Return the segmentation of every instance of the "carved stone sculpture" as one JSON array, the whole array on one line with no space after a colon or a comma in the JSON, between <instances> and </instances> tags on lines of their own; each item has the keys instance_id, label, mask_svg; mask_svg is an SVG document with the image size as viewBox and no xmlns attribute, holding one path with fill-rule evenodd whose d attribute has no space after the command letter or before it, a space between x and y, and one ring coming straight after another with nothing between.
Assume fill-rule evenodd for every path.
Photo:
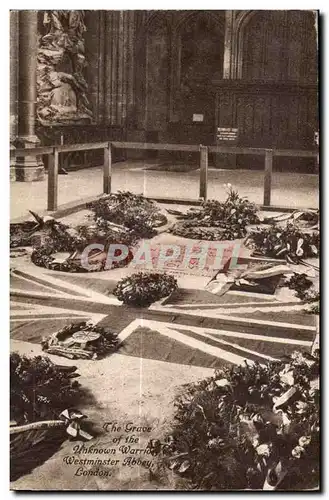
<instances>
[{"instance_id":1,"label":"carved stone sculpture","mask_svg":"<svg viewBox=\"0 0 329 500\"><path fill-rule=\"evenodd\" d=\"M92 116L91 107L87 96L88 86L84 76L84 70L87 64L85 58L84 35L86 30L83 11L45 11L43 23L47 32L39 37L37 84L38 95L37 104L37 115L41 124L56 124L78 122L92 122Z\"/></svg>"}]
</instances>

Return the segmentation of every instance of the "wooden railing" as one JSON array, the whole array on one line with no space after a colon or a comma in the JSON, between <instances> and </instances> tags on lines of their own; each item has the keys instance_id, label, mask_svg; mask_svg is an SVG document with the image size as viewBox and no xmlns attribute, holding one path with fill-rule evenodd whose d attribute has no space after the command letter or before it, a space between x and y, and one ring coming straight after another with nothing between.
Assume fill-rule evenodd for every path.
<instances>
[{"instance_id":1,"label":"wooden railing","mask_svg":"<svg viewBox=\"0 0 329 500\"><path fill-rule=\"evenodd\" d=\"M287 150L225 146L184 145L179 144L138 143L130 142L104 142L31 148L27 149L11 149L10 154L11 158L19 157L49 155L48 172L48 185L47 210L54 211L58 209L58 179L59 153L104 149L103 178L103 193L107 194L111 194L112 160L112 148L123 149L152 150L161 151L200 152L200 168L199 197L204 200L207 200L208 175L208 157L209 153L223 154L256 155L260 155L264 156L265 169L264 172L264 190L263 205L269 207L271 204L271 188L273 164L273 156L318 158L318 151L296 150Z\"/></svg>"}]
</instances>

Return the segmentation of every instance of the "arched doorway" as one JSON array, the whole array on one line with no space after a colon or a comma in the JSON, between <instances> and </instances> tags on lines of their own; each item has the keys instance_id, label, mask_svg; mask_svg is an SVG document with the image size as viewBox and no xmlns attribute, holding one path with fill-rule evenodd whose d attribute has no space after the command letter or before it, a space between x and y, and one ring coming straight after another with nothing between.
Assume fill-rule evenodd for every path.
<instances>
[{"instance_id":1,"label":"arched doorway","mask_svg":"<svg viewBox=\"0 0 329 500\"><path fill-rule=\"evenodd\" d=\"M201 11L185 15L174 28L173 35L171 104L169 130L170 141L188 144L213 144L216 120L215 105L215 94L212 82L215 76L220 79L223 77L224 39L225 29L225 15L224 11L211 12ZM188 154L179 154L180 160L196 162L197 155Z\"/></svg>"}]
</instances>

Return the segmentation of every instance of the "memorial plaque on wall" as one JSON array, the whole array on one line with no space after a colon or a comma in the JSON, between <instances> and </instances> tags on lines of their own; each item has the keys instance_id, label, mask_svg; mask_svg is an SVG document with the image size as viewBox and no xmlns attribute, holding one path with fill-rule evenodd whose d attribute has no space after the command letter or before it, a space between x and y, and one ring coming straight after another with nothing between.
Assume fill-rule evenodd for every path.
<instances>
[{"instance_id":1,"label":"memorial plaque on wall","mask_svg":"<svg viewBox=\"0 0 329 500\"><path fill-rule=\"evenodd\" d=\"M237 141L238 137L238 128L228 127L218 127L216 131L216 142L218 146L223 145L230 146L236 146ZM232 169L236 168L236 158L237 158L235 154L220 154L215 154L215 163L218 168L228 168Z\"/></svg>"},{"instance_id":2,"label":"memorial plaque on wall","mask_svg":"<svg viewBox=\"0 0 329 500\"><path fill-rule=\"evenodd\" d=\"M217 130L217 140L220 141L236 141L238 137L238 128L232 128L218 127Z\"/></svg>"}]
</instances>

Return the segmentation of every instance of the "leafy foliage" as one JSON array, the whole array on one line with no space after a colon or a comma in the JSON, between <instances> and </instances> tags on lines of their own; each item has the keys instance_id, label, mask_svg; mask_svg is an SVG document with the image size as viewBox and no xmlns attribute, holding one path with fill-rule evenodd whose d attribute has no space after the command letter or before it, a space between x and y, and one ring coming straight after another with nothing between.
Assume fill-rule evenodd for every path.
<instances>
[{"instance_id":1,"label":"leafy foliage","mask_svg":"<svg viewBox=\"0 0 329 500\"><path fill-rule=\"evenodd\" d=\"M31 244L30 240L31 232L34 228L36 224L32 221L26 221L22 223L16 223L10 224L10 248L16 248L20 246L25 246Z\"/></svg>"},{"instance_id":2,"label":"leafy foliage","mask_svg":"<svg viewBox=\"0 0 329 500\"><path fill-rule=\"evenodd\" d=\"M244 230L237 226L231 226L219 228L213 227L206 228L197 226L195 221L184 221L176 223L169 231L178 236L200 240L217 241L228 240L232 240L241 238L245 236Z\"/></svg>"},{"instance_id":3,"label":"leafy foliage","mask_svg":"<svg viewBox=\"0 0 329 500\"><path fill-rule=\"evenodd\" d=\"M308 305L307 312L313 314L319 314L319 309L320 293L317 289L313 282L308 278L306 274L302 273L303 274L294 273L294 274L287 283L288 287L296 292L296 296Z\"/></svg>"},{"instance_id":4,"label":"leafy foliage","mask_svg":"<svg viewBox=\"0 0 329 500\"><path fill-rule=\"evenodd\" d=\"M33 245L33 251L31 257L32 262L40 267L67 272L87 272L104 269L107 263L106 249L111 245L119 244L128 246L130 248L136 244L139 239L153 236L156 232L155 228L167 222L166 218L152 201L147 200L141 195L136 195L129 192L119 192L114 194L104 196L87 206L93 213L93 222L88 225L81 225L75 228L64 224L50 217L43 218L31 212L37 220L37 224L28 222L19 226L15 225L11 226L11 246L16 247L23 244ZM82 265L80 253L89 245L94 243L101 244L104 248L103 260L97 260L97 266L87 269ZM131 251L127 258L112 263L112 267L123 267L133 258ZM67 252L73 255L60 262L55 257L56 252Z\"/></svg>"},{"instance_id":5,"label":"leafy foliage","mask_svg":"<svg viewBox=\"0 0 329 500\"><path fill-rule=\"evenodd\" d=\"M179 222L171 228L171 232L176 235L196 239L219 240L232 240L242 238L246 236L246 226L250 224L255 224L259 222L256 205L250 202L245 198L240 197L237 191L235 191L229 185L227 198L224 203L214 200L210 200L204 203L201 210L190 210L183 219L187 219Z\"/></svg>"},{"instance_id":6,"label":"leafy foliage","mask_svg":"<svg viewBox=\"0 0 329 500\"><path fill-rule=\"evenodd\" d=\"M109 247L108 243L104 245L104 252L97 251L95 252L91 251L89 255L88 262L93 267L84 267L82 260L82 255L78 249L82 247L80 243L77 239L76 250L75 252L71 252L71 256L60 262L56 258L56 244L55 247L50 243L34 249L31 255L31 259L34 264L38 266L53 270L74 273L81 273L106 270L114 268L126 266L133 258L133 254L131 250L128 252L128 256L124 259L113 261L109 267L107 259L107 253L106 251ZM101 257L94 263L89 261L98 253ZM123 244L121 239L111 242L114 244ZM121 251L117 248L114 253L114 256L120 255ZM86 243L86 247L91 243ZM97 239L96 243L100 243Z\"/></svg>"},{"instance_id":7,"label":"leafy foliage","mask_svg":"<svg viewBox=\"0 0 329 500\"><path fill-rule=\"evenodd\" d=\"M31 358L17 354L19 353L10 353L10 387L11 419L21 424L47 419L57 418L61 411L73 405L74 401L78 399L82 394L80 384L76 381L72 381L72 373L53 364L48 357L38 356Z\"/></svg>"},{"instance_id":8,"label":"leafy foliage","mask_svg":"<svg viewBox=\"0 0 329 500\"><path fill-rule=\"evenodd\" d=\"M297 297L301 299L301 300L305 299L306 292L312 287L313 283L307 276L305 273L300 274L294 273L290 279L287 283L289 289L295 290L296 292Z\"/></svg>"},{"instance_id":9,"label":"leafy foliage","mask_svg":"<svg viewBox=\"0 0 329 500\"><path fill-rule=\"evenodd\" d=\"M158 300L167 296L178 288L176 279L171 275L156 273L144 273L140 272L123 279L118 282L113 293L120 300L128 305L142 307L147 307Z\"/></svg>"},{"instance_id":10,"label":"leafy foliage","mask_svg":"<svg viewBox=\"0 0 329 500\"><path fill-rule=\"evenodd\" d=\"M152 201L148 200L141 195L137 195L130 192L119 191L119 192L104 196L86 206L93 211L95 223L102 227L105 221L110 222L124 226L128 229L130 233L138 238L145 238L152 237L155 233L154 228L166 222L165 216L161 214L157 206Z\"/></svg>"},{"instance_id":11,"label":"leafy foliage","mask_svg":"<svg viewBox=\"0 0 329 500\"><path fill-rule=\"evenodd\" d=\"M104 244L111 243L123 244L129 246L133 245L139 239L136 234L133 233L124 226L117 225L99 217L94 224L88 225L81 225L77 228L79 235L79 244L78 249L83 250L88 245L95 242Z\"/></svg>"},{"instance_id":12,"label":"leafy foliage","mask_svg":"<svg viewBox=\"0 0 329 500\"><path fill-rule=\"evenodd\" d=\"M162 442L150 442L154 454L160 454L160 463L165 462L170 469L188 480L191 488L205 490L222 490L261 489L283 487L289 489L298 488L307 481L305 488L319 484L319 359L308 354L296 352L287 361L269 362L265 367L258 364L231 367L217 372L215 376L189 386L176 403L177 408L172 433Z\"/></svg>"},{"instance_id":13,"label":"leafy foliage","mask_svg":"<svg viewBox=\"0 0 329 500\"><path fill-rule=\"evenodd\" d=\"M316 257L319 255L320 241L319 231L308 231L300 229L295 223L288 223L285 228L279 227L275 224L268 227L257 228L251 231L248 241L257 254L275 258L285 258L291 262L298 262L299 260L311 257Z\"/></svg>"},{"instance_id":14,"label":"leafy foliage","mask_svg":"<svg viewBox=\"0 0 329 500\"><path fill-rule=\"evenodd\" d=\"M50 244L39 247L33 250L31 257L32 262L36 265L47 269L63 271L70 272L85 272L88 270L79 265L73 262L65 261L61 263L56 263L55 258L53 255L57 250Z\"/></svg>"}]
</instances>

